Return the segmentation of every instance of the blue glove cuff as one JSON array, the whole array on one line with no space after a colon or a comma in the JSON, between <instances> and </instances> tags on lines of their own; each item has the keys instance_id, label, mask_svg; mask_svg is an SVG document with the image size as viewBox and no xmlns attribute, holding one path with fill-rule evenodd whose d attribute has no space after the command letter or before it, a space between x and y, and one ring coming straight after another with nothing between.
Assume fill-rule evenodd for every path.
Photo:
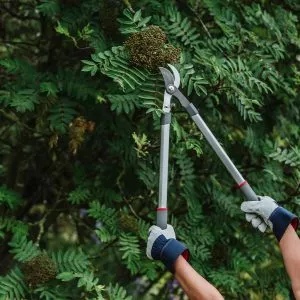
<instances>
[{"instance_id":1,"label":"blue glove cuff","mask_svg":"<svg viewBox=\"0 0 300 300\"><path fill-rule=\"evenodd\" d=\"M166 244L168 240L166 239L164 235L160 235L154 242L151 251L151 255L153 259L157 260L161 259L161 252L163 248Z\"/></svg>"},{"instance_id":2,"label":"blue glove cuff","mask_svg":"<svg viewBox=\"0 0 300 300\"><path fill-rule=\"evenodd\" d=\"M280 241L286 230L289 225L292 224L295 230L297 230L299 222L299 221L298 217L285 209L281 207L277 207L271 215L269 219L272 223L273 225L273 232L275 235L278 241Z\"/></svg>"},{"instance_id":3,"label":"blue glove cuff","mask_svg":"<svg viewBox=\"0 0 300 300\"><path fill-rule=\"evenodd\" d=\"M178 241L174 239L169 239L165 245L161 252L161 258L160 258L165 265L167 269L171 271L171 272L175 272L173 266L176 260L179 256L185 252L188 252L188 256L184 255L187 261L189 257L189 252L186 246Z\"/></svg>"},{"instance_id":4,"label":"blue glove cuff","mask_svg":"<svg viewBox=\"0 0 300 300\"><path fill-rule=\"evenodd\" d=\"M182 255L187 261L189 258L189 252L186 246L175 239L169 239L167 240L164 235L160 235L155 241L152 246L151 255L154 259L161 260L169 271L174 272L174 268L173 267L174 263L179 256Z\"/></svg>"}]
</instances>

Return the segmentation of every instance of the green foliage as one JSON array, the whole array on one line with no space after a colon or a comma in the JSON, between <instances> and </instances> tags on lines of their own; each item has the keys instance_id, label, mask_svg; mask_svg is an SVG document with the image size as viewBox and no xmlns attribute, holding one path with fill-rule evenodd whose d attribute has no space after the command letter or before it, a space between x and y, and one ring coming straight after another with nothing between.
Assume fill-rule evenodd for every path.
<instances>
[{"instance_id":1,"label":"green foliage","mask_svg":"<svg viewBox=\"0 0 300 300\"><path fill-rule=\"evenodd\" d=\"M94 75L97 71L97 66L101 73L113 79L122 89L124 91L132 90L137 86L142 84L146 79L149 72L145 70L140 70L135 67L130 67L128 59L128 54L122 46L118 46L106 51L91 55L93 62L88 60L84 60L82 61L85 65L81 71L87 72L91 72L91 75Z\"/></svg>"},{"instance_id":2,"label":"green foliage","mask_svg":"<svg viewBox=\"0 0 300 300\"><path fill-rule=\"evenodd\" d=\"M6 276L0 277L0 299L3 300L19 300L24 299L27 289L25 284L23 280L23 276L21 272L18 268L13 268Z\"/></svg>"},{"instance_id":3,"label":"green foliage","mask_svg":"<svg viewBox=\"0 0 300 300\"><path fill-rule=\"evenodd\" d=\"M0 204L5 205L7 205L10 209L14 209L15 208L22 203L22 200L20 196L15 192L6 188L5 186L0 186Z\"/></svg>"},{"instance_id":4,"label":"green foliage","mask_svg":"<svg viewBox=\"0 0 300 300\"><path fill-rule=\"evenodd\" d=\"M121 94L108 94L107 97L111 104L111 109L112 111L116 111L117 114L134 112L136 108L138 108L142 106L140 100L136 94L135 93L133 94L125 94L127 95Z\"/></svg>"},{"instance_id":5,"label":"green foliage","mask_svg":"<svg viewBox=\"0 0 300 300\"><path fill-rule=\"evenodd\" d=\"M114 287L111 283L108 288L108 292L110 299L121 300L130 300L133 298L130 296L125 295L127 294L125 289L117 284Z\"/></svg>"},{"instance_id":6,"label":"green foliage","mask_svg":"<svg viewBox=\"0 0 300 300\"><path fill-rule=\"evenodd\" d=\"M90 264L90 263L86 254L79 249L69 249L65 251L60 250L51 254L51 259L55 262L58 269L58 272L81 272L85 271Z\"/></svg>"},{"instance_id":7,"label":"green foliage","mask_svg":"<svg viewBox=\"0 0 300 300\"><path fill-rule=\"evenodd\" d=\"M68 101L62 101L62 102L55 105L53 107L49 112L49 115L48 119L50 122L50 127L51 129L60 133L65 133L69 125L75 116L76 114L73 103Z\"/></svg>"},{"instance_id":8,"label":"green foliage","mask_svg":"<svg viewBox=\"0 0 300 300\"><path fill-rule=\"evenodd\" d=\"M79 204L87 202L90 198L91 197L91 193L89 189L81 186L80 186L76 188L76 189L69 193L68 200L69 201L73 204Z\"/></svg>"},{"instance_id":9,"label":"green foliage","mask_svg":"<svg viewBox=\"0 0 300 300\"><path fill-rule=\"evenodd\" d=\"M50 17L55 16L58 12L59 14L60 8L58 0L43 0L40 2L42 3L38 5L37 8L43 15Z\"/></svg>"},{"instance_id":10,"label":"green foliage","mask_svg":"<svg viewBox=\"0 0 300 300\"><path fill-rule=\"evenodd\" d=\"M94 278L94 274L91 272L86 272L82 273L78 273L64 272L58 275L57 278L63 281L69 281L75 278L79 278L77 285L78 288L83 287L84 287L85 290L89 292L93 290L96 290L99 294L99 296L102 289L103 289L102 286L98 285L97 284L99 280L98 278Z\"/></svg>"},{"instance_id":11,"label":"green foliage","mask_svg":"<svg viewBox=\"0 0 300 300\"><path fill-rule=\"evenodd\" d=\"M120 250L122 254L122 258L125 262L127 266L132 273L132 274L136 274L137 273L140 259L140 255L139 242L136 236L135 236L131 234L121 234L120 237Z\"/></svg>"},{"instance_id":12,"label":"green foliage","mask_svg":"<svg viewBox=\"0 0 300 300\"><path fill-rule=\"evenodd\" d=\"M293 167L300 166L300 150L296 147L292 147L291 150L277 148L275 152L272 153L268 156L275 160L281 162L282 162L287 165L289 165Z\"/></svg>"},{"instance_id":13,"label":"green foliage","mask_svg":"<svg viewBox=\"0 0 300 300\"><path fill-rule=\"evenodd\" d=\"M131 34L136 33L141 31L151 19L151 15L144 18L142 16L142 12L143 11L139 10L134 13L133 14L130 10L126 9L123 13L123 18L118 18L118 22L120 23L120 32L125 35L127 34Z\"/></svg>"},{"instance_id":14,"label":"green foliage","mask_svg":"<svg viewBox=\"0 0 300 300\"><path fill-rule=\"evenodd\" d=\"M39 254L39 250L37 246L30 240L28 241L26 236L17 234L15 234L9 244L11 248L10 252L14 255L14 259L18 261L23 262L27 261L31 259Z\"/></svg>"},{"instance_id":15,"label":"green foliage","mask_svg":"<svg viewBox=\"0 0 300 300\"><path fill-rule=\"evenodd\" d=\"M13 108L18 112L25 113L23 112L29 111L33 111L36 103L37 103L36 94L34 90L28 89L23 89L25 90L13 91L1 91L0 97L0 101L1 101L3 105Z\"/></svg>"},{"instance_id":16,"label":"green foliage","mask_svg":"<svg viewBox=\"0 0 300 300\"><path fill-rule=\"evenodd\" d=\"M140 44L137 38L149 33L147 29L156 29L157 40L151 35L154 45L162 41L181 51L177 66L181 76L181 90L199 110L201 115L257 194L271 196L295 213L300 215L300 130L299 3L292 0L272 1L162 0L123 1L85 0L26 0L1 3L0 72L0 175L1 179L0 194L0 299L159 299L184 298L181 288L172 288L171 274L165 272L161 263L148 260L145 253L149 226L155 223L155 210L157 202L160 144L160 121L164 91L164 82L158 70L148 70L146 65L136 66L127 45L134 33L135 46ZM232 180L185 111L174 100L170 139L169 184L168 202L170 214L169 222L174 225L178 239L187 244L191 252L191 265L218 287L226 299L288 299L290 287L274 237L270 233L263 236L246 223L240 209L241 197ZM34 286L26 280L23 265L36 260L43 253L48 253L57 270L57 276ZM146 63L150 59L136 47L137 57ZM147 41L142 47L156 57ZM80 145L76 151L69 151L74 142Z\"/></svg>"}]
</instances>

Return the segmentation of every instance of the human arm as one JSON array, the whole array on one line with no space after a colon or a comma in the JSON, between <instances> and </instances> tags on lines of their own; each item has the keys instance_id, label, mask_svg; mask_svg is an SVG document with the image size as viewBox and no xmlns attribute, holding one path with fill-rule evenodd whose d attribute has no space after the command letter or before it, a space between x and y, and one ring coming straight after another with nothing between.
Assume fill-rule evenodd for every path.
<instances>
[{"instance_id":1,"label":"human arm","mask_svg":"<svg viewBox=\"0 0 300 300\"><path fill-rule=\"evenodd\" d=\"M165 265L167 269L173 273L187 295L190 299L201 300L219 300L223 299L220 293L213 286L194 270L188 262L189 258L189 252L185 245L176 240L175 232L172 226L168 225L167 229L163 230L156 226L152 226L149 230L149 233L147 245L147 256L151 259L161 260Z\"/></svg>"},{"instance_id":2,"label":"human arm","mask_svg":"<svg viewBox=\"0 0 300 300\"><path fill-rule=\"evenodd\" d=\"M189 263L181 256L179 256L174 263L175 277L185 292L189 299L202 300L218 300L224 299L217 289L212 285L205 279L195 271Z\"/></svg>"},{"instance_id":3,"label":"human arm","mask_svg":"<svg viewBox=\"0 0 300 300\"><path fill-rule=\"evenodd\" d=\"M290 224L281 239L279 243L280 248L283 256L285 267L289 276L291 279L293 292L297 300L300 300L300 240L297 235L293 227Z\"/></svg>"},{"instance_id":4,"label":"human arm","mask_svg":"<svg viewBox=\"0 0 300 300\"><path fill-rule=\"evenodd\" d=\"M299 222L298 217L278 205L274 199L267 197L259 197L258 201L247 201L242 203L241 208L246 214L246 218L253 226L263 232L269 227L271 228L279 243L279 246L282 253L286 270L291 280L294 294L297 300L300 300L300 241L296 232Z\"/></svg>"}]
</instances>

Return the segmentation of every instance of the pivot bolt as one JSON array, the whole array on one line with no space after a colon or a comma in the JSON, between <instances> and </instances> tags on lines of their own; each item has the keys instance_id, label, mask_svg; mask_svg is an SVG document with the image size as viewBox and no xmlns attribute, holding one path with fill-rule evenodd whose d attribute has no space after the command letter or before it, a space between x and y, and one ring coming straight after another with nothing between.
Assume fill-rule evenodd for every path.
<instances>
[{"instance_id":1,"label":"pivot bolt","mask_svg":"<svg viewBox=\"0 0 300 300\"><path fill-rule=\"evenodd\" d=\"M167 87L167 91L171 93L175 92L175 87L173 85L170 85Z\"/></svg>"}]
</instances>

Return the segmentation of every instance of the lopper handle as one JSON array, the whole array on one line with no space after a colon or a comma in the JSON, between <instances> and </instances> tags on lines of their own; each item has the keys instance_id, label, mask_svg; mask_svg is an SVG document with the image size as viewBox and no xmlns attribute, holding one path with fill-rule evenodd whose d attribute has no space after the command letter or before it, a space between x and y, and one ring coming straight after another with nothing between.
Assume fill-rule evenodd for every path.
<instances>
[{"instance_id":1,"label":"lopper handle","mask_svg":"<svg viewBox=\"0 0 300 300\"><path fill-rule=\"evenodd\" d=\"M167 208L157 208L156 223L156 225L162 229L166 229L167 227L168 210Z\"/></svg>"},{"instance_id":2,"label":"lopper handle","mask_svg":"<svg viewBox=\"0 0 300 300\"><path fill-rule=\"evenodd\" d=\"M259 198L257 196L250 186L240 173L220 144L199 114L199 113L195 106L191 103L188 100L178 89L175 89L174 95L177 97L181 104L187 111L208 142L229 172L241 190L248 201L255 201Z\"/></svg>"},{"instance_id":3,"label":"lopper handle","mask_svg":"<svg viewBox=\"0 0 300 300\"><path fill-rule=\"evenodd\" d=\"M240 173L227 154L221 146L215 137L201 117L195 107L194 109L194 115L192 115L192 118L204 136L224 165L235 181L248 201L255 201L259 199L251 187L248 183L243 177Z\"/></svg>"},{"instance_id":4,"label":"lopper handle","mask_svg":"<svg viewBox=\"0 0 300 300\"><path fill-rule=\"evenodd\" d=\"M167 204L168 182L168 171L169 149L169 137L170 133L171 113L163 113L161 119L161 136L160 159L160 165L159 188L159 199L158 203L156 223L160 228L165 229L167 228Z\"/></svg>"}]
</instances>

